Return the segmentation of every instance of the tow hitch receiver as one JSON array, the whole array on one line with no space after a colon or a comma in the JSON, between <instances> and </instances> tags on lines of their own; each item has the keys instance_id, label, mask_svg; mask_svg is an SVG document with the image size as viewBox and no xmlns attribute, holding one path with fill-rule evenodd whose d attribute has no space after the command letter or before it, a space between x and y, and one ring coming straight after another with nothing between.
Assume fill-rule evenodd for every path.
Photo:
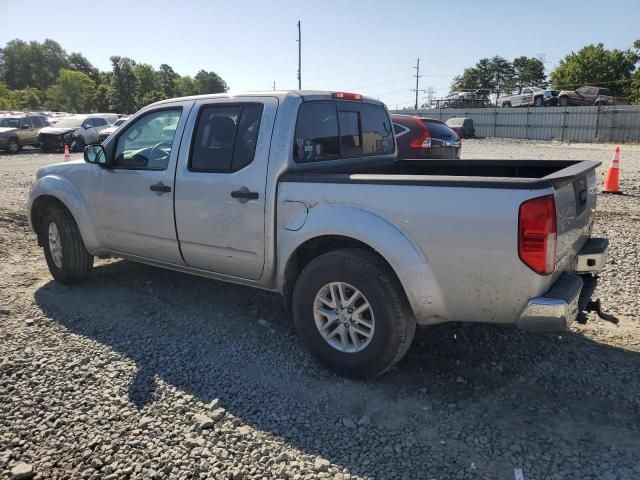
<instances>
[{"instance_id":1,"label":"tow hitch receiver","mask_svg":"<svg viewBox=\"0 0 640 480\"><path fill-rule=\"evenodd\" d=\"M619 319L613 315L603 312L601 308L601 303L599 298L595 300L589 300L586 305L583 311L579 313L577 319L578 323L583 324L587 323L587 317L586 313L591 312L595 312L600 318L604 320L612 323L616 325L619 323Z\"/></svg>"}]
</instances>

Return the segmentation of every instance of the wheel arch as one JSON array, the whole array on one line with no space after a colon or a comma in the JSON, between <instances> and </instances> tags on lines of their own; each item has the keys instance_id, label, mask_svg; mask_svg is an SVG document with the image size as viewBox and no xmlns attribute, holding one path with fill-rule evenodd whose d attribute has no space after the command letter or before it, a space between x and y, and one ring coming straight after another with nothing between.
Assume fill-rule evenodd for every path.
<instances>
[{"instance_id":1,"label":"wheel arch","mask_svg":"<svg viewBox=\"0 0 640 480\"><path fill-rule=\"evenodd\" d=\"M91 253L99 247L93 221L80 194L70 182L58 176L51 175L40 178L31 192L27 208L27 216L32 230L40 238L43 211L50 205L59 205L70 213L77 225L86 247Z\"/></svg>"},{"instance_id":2,"label":"wheel arch","mask_svg":"<svg viewBox=\"0 0 640 480\"><path fill-rule=\"evenodd\" d=\"M277 288L289 306L293 288L298 277L304 267L315 258L330 251L343 248L358 248L372 252L382 259L399 283L407 298L418 323L438 323L446 320L447 315L441 291L426 257L417 245L394 225L371 212L351 207L327 204L309 209L309 217L300 231L290 231L282 230L278 240L278 249Z\"/></svg>"}]
</instances>

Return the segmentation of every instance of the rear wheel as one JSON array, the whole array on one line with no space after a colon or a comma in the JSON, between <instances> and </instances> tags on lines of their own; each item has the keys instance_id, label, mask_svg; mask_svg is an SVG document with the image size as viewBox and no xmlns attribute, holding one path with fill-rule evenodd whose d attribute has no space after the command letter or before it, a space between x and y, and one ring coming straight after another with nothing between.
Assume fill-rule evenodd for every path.
<instances>
[{"instance_id":1,"label":"rear wheel","mask_svg":"<svg viewBox=\"0 0 640 480\"><path fill-rule=\"evenodd\" d=\"M370 378L384 373L405 355L412 341L415 332L416 324L404 293L398 281L383 260L373 253L358 249L341 249L320 256L307 265L297 280L293 297L293 311L296 328L304 344L323 365L341 375L353 378Z\"/></svg>"},{"instance_id":2,"label":"rear wheel","mask_svg":"<svg viewBox=\"0 0 640 480\"><path fill-rule=\"evenodd\" d=\"M511 103L509 102L505 102L502 104L502 108L511 108Z\"/></svg>"},{"instance_id":3,"label":"rear wheel","mask_svg":"<svg viewBox=\"0 0 640 480\"><path fill-rule=\"evenodd\" d=\"M567 107L569 104L568 97L564 96L559 98L558 102L560 106Z\"/></svg>"},{"instance_id":4,"label":"rear wheel","mask_svg":"<svg viewBox=\"0 0 640 480\"><path fill-rule=\"evenodd\" d=\"M61 283L66 284L78 283L84 280L92 268L94 257L88 253L85 247L75 220L67 209L58 205L51 205L45 209L40 229L41 243L44 248L44 252L48 267L54 279Z\"/></svg>"},{"instance_id":5,"label":"rear wheel","mask_svg":"<svg viewBox=\"0 0 640 480\"><path fill-rule=\"evenodd\" d=\"M14 138L11 138L8 143L8 144L7 148L10 153L18 153L22 148L22 147L18 139Z\"/></svg>"},{"instance_id":6,"label":"rear wheel","mask_svg":"<svg viewBox=\"0 0 640 480\"><path fill-rule=\"evenodd\" d=\"M534 107L542 107L543 105L543 98L541 97L536 97L534 100Z\"/></svg>"}]
</instances>

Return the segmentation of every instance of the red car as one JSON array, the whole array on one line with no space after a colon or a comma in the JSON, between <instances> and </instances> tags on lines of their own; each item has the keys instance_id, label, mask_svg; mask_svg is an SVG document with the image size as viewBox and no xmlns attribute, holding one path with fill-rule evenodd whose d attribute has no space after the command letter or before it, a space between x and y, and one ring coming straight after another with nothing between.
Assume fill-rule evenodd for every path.
<instances>
[{"instance_id":1,"label":"red car","mask_svg":"<svg viewBox=\"0 0 640 480\"><path fill-rule=\"evenodd\" d=\"M460 135L443 122L429 118L398 114L391 114L398 151L398 159L460 159L461 143Z\"/></svg>"}]
</instances>

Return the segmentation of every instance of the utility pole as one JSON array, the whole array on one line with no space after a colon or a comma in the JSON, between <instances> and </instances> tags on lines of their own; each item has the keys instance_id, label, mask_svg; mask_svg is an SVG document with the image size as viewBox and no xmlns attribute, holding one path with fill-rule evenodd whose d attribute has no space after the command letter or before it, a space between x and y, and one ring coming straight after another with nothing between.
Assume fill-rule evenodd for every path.
<instances>
[{"instance_id":1,"label":"utility pole","mask_svg":"<svg viewBox=\"0 0 640 480\"><path fill-rule=\"evenodd\" d=\"M427 101L429 106L431 106L433 101L433 99L435 92L434 88L432 86L428 86L426 90L427 96Z\"/></svg>"},{"instance_id":2,"label":"utility pole","mask_svg":"<svg viewBox=\"0 0 640 480\"><path fill-rule=\"evenodd\" d=\"M298 89L301 89L301 22L299 21L297 22L298 34L298 41L297 39L298 45Z\"/></svg>"},{"instance_id":3,"label":"utility pole","mask_svg":"<svg viewBox=\"0 0 640 480\"><path fill-rule=\"evenodd\" d=\"M416 69L416 73L414 76L416 79L416 87L417 88L410 90L415 92L415 109L417 112L418 108L418 98L419 92L425 92L425 90L420 90L419 87L419 78L422 76L419 74L420 64L420 60L418 57L416 67L412 67Z\"/></svg>"},{"instance_id":4,"label":"utility pole","mask_svg":"<svg viewBox=\"0 0 640 480\"><path fill-rule=\"evenodd\" d=\"M277 89L276 88L276 83L277 82L273 81L273 90Z\"/></svg>"}]
</instances>

